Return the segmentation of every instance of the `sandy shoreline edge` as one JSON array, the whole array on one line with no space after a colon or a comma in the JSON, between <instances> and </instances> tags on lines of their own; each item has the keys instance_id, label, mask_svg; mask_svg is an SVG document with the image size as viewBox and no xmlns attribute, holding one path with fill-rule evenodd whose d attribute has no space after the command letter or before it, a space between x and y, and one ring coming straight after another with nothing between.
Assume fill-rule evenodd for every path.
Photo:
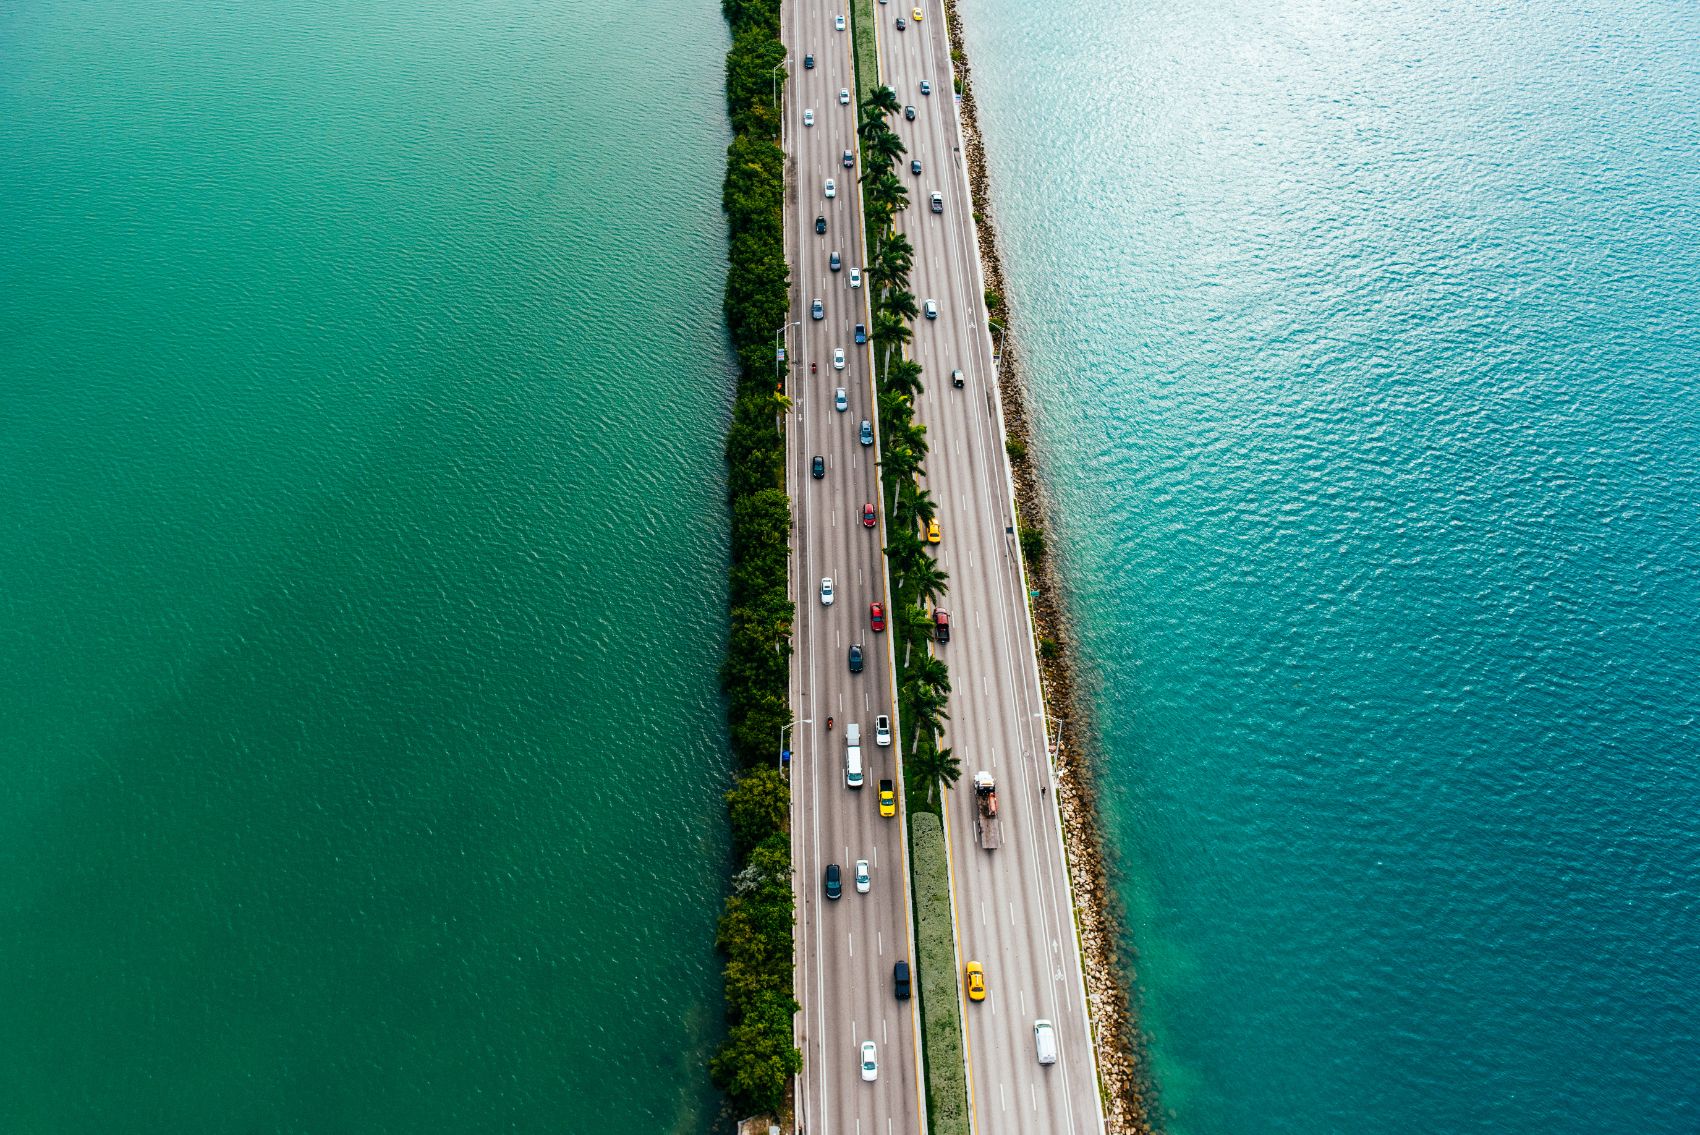
<instances>
[{"instance_id":1,"label":"sandy shoreline edge","mask_svg":"<svg viewBox=\"0 0 1700 1135\"><path fill-rule=\"evenodd\" d=\"M1038 656L1047 714L1072 724L1053 758L1092 1026L1106 1101L1107 1130L1115 1135L1149 1135L1154 1131L1153 1114L1156 1104L1144 1048L1119 959L1120 945L1125 939L1118 906L1109 885L1097 812L1090 743L1090 707L1079 693L1074 678L1067 612L1052 556L1025 564L1035 596L1031 601L1036 634L1057 644L1052 657ZM971 69L961 34L961 12L954 0L944 0L954 71L961 81L960 118L977 232L977 245L986 286L1005 298L998 385L1007 437L1028 448L1028 458L1011 461L1019 523L1048 532L1049 501L1035 470L1017 340L1008 325L1008 305L974 96Z\"/></svg>"}]
</instances>

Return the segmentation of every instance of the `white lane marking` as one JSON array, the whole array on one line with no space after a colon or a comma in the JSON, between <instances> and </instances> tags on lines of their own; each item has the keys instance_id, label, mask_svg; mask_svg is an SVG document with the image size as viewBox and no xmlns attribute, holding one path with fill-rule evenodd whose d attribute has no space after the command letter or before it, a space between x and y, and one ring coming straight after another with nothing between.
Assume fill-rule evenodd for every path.
<instances>
[{"instance_id":1,"label":"white lane marking","mask_svg":"<svg viewBox=\"0 0 1700 1135\"><path fill-rule=\"evenodd\" d=\"M850 957L854 958L854 933L850 931L847 935L847 950Z\"/></svg>"}]
</instances>

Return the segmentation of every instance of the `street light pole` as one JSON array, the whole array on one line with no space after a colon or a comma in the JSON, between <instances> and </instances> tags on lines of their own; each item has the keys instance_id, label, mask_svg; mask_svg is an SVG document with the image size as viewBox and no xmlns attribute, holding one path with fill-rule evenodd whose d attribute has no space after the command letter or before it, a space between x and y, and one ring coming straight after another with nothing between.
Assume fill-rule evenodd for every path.
<instances>
[{"instance_id":1,"label":"street light pole","mask_svg":"<svg viewBox=\"0 0 1700 1135\"><path fill-rule=\"evenodd\" d=\"M779 729L779 768L781 772L785 772L787 751L785 747L785 736L796 724L812 724L812 719L794 719Z\"/></svg>"}]
</instances>

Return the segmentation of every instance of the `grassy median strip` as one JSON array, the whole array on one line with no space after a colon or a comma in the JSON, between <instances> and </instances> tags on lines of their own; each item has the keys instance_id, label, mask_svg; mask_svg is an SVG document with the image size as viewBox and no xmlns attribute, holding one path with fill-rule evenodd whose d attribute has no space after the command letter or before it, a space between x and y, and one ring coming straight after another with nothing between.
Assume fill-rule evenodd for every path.
<instances>
[{"instance_id":1,"label":"grassy median strip","mask_svg":"<svg viewBox=\"0 0 1700 1135\"><path fill-rule=\"evenodd\" d=\"M933 812L914 812L909 817L912 847L912 870L917 922L918 969L923 1039L927 1067L929 1121L933 1135L967 1135L969 1129L963 1034L957 990L955 954L947 855L940 817Z\"/></svg>"},{"instance_id":2,"label":"grassy median strip","mask_svg":"<svg viewBox=\"0 0 1700 1135\"><path fill-rule=\"evenodd\" d=\"M851 0L850 8L852 25L858 104L880 85L877 54L875 0Z\"/></svg>"}]
</instances>

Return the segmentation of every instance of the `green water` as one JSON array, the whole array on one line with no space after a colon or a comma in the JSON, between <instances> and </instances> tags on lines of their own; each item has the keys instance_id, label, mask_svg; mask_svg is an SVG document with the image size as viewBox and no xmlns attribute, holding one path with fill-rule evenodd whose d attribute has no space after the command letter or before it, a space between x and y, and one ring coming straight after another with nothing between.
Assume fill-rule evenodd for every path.
<instances>
[{"instance_id":1,"label":"green water","mask_svg":"<svg viewBox=\"0 0 1700 1135\"><path fill-rule=\"evenodd\" d=\"M721 423L728 400L720 311L723 30L716 13L630 5L294 0L272 5L52 0L0 9L0 823L0 1132L698 1131L718 1106L700 1068L721 1027L712 927L724 871L722 726L714 673L724 618ZM646 44L665 33L666 67Z\"/></svg>"}]
</instances>

